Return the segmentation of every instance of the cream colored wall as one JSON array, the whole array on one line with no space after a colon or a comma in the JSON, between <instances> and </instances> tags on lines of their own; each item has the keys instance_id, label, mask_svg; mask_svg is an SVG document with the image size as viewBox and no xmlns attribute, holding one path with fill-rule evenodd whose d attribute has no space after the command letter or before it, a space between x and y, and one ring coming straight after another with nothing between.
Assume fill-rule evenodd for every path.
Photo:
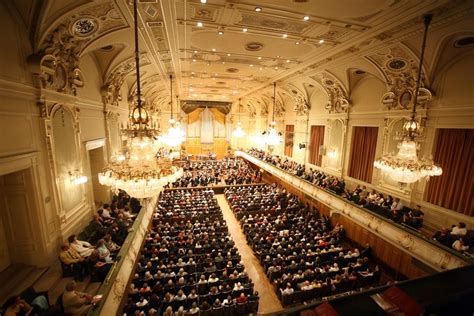
<instances>
[{"instance_id":1,"label":"cream colored wall","mask_svg":"<svg viewBox=\"0 0 474 316\"><path fill-rule=\"evenodd\" d=\"M39 88L38 81L33 75L26 60L32 53L27 32L20 20L1 3L0 8L0 27L8 31L0 40L0 46L7 49L0 49L0 176L23 170L29 170L33 192L28 192L32 199L28 201L29 208L19 204L15 206L19 215L26 212L37 228L33 236L27 236L38 247L43 248L42 252L32 248L25 248L32 254L36 253L36 260L30 260L27 253L19 260L11 261L45 266L57 259L59 245L70 233L79 233L90 220L94 211L91 181L81 186L72 185L68 171L77 169L82 174L88 175L90 167L85 143L99 139L107 139L108 135L105 111L117 113L117 118L113 128L117 131L120 122L126 120L128 111L127 98L127 86L123 86L123 98L118 107L108 108L104 106L101 94L102 75L96 62L90 53L81 57L79 65L84 76L84 87L77 89L77 96ZM71 135L54 127L54 117L48 113L61 104L74 114L72 122L67 122L67 130L74 128L73 136L76 141L71 141ZM116 131L113 137L113 152L119 151L120 137ZM67 155L57 155L58 151ZM0 228L6 225L4 220ZM0 237L6 233L3 229ZM105 147L110 146L106 140ZM57 162L63 166L59 168Z\"/></svg>"}]
</instances>

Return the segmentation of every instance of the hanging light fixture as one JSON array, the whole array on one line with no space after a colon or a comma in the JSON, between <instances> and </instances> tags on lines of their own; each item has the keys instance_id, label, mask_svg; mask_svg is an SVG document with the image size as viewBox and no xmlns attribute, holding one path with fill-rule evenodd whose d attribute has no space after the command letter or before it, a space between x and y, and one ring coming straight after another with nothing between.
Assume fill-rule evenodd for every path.
<instances>
[{"instance_id":1,"label":"hanging light fixture","mask_svg":"<svg viewBox=\"0 0 474 316\"><path fill-rule=\"evenodd\" d=\"M242 128L240 119L241 111L241 100L239 97L239 108L238 117L239 119L236 127L232 133L232 135L236 138L240 138L244 137L246 133L245 132Z\"/></svg>"},{"instance_id":2,"label":"hanging light fixture","mask_svg":"<svg viewBox=\"0 0 474 316\"><path fill-rule=\"evenodd\" d=\"M183 174L183 170L173 165L171 160L165 157L157 158L157 145L155 139L159 132L152 123L149 115L144 106L141 93L140 76L138 38L138 15L137 0L134 1L135 54L137 89L137 93L136 98L133 102L134 106L129 117L129 122L126 128L122 129L122 133L127 136L127 154L113 161L106 166L98 176L101 184L126 191L131 196L138 198L145 198L156 196L167 183L176 181Z\"/></svg>"},{"instance_id":3,"label":"hanging light fixture","mask_svg":"<svg viewBox=\"0 0 474 316\"><path fill-rule=\"evenodd\" d=\"M401 183L413 183L423 178L428 178L431 176L438 176L442 174L442 169L434 163L432 159L423 158L419 159L417 155L419 144L416 139L421 135L420 125L416 118L416 110L420 85L422 68L426 43L428 28L433 15L424 15L424 34L415 90L413 107L410 119L405 122L403 126L402 137L401 141L398 145L398 152L395 156L390 154L382 157L374 161L374 166L386 173L393 179Z\"/></svg>"},{"instance_id":4,"label":"hanging light fixture","mask_svg":"<svg viewBox=\"0 0 474 316\"><path fill-rule=\"evenodd\" d=\"M182 130L179 122L174 119L173 114L173 97L172 86L173 84L172 79L172 75L170 75L170 99L171 117L169 121L169 127L167 133L159 137L159 141L169 147L176 147L182 144L185 140L185 134Z\"/></svg>"},{"instance_id":5,"label":"hanging light fixture","mask_svg":"<svg viewBox=\"0 0 474 316\"><path fill-rule=\"evenodd\" d=\"M262 134L264 143L269 146L275 146L280 144L283 140L281 134L276 128L275 115L276 93L276 82L274 82L273 87L273 100L272 117L272 121L269 125L269 129L268 130L263 132Z\"/></svg>"}]
</instances>

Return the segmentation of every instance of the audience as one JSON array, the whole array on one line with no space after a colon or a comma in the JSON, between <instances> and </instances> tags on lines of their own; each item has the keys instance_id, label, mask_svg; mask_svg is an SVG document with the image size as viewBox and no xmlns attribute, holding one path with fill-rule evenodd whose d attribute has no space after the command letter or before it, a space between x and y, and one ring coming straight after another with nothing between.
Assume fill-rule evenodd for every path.
<instances>
[{"instance_id":1,"label":"audience","mask_svg":"<svg viewBox=\"0 0 474 316\"><path fill-rule=\"evenodd\" d=\"M87 240L80 240L74 235L69 236L68 241L62 245L59 257L62 264L64 275L72 274L77 281L82 281L85 275L90 274L93 282L100 282L104 280L114 260L114 257L127 237L129 228L141 207L139 201L130 197L126 192L120 190L113 198L111 204L104 204L98 211L91 222L80 235L82 239Z\"/></svg>"},{"instance_id":2,"label":"audience","mask_svg":"<svg viewBox=\"0 0 474 316\"><path fill-rule=\"evenodd\" d=\"M345 230L343 226L338 224L333 227L327 218L308 206L304 206L296 196L273 184L248 187L233 187L225 190L225 196L235 214L239 218L248 242L267 273L284 305L288 305L290 301L305 301L339 292L347 291L378 282L380 274L378 268L369 269L369 259L361 254L358 249L350 249L345 244ZM295 296L302 299L292 300ZM301 292L305 292L304 298Z\"/></svg>"},{"instance_id":3,"label":"audience","mask_svg":"<svg viewBox=\"0 0 474 316\"><path fill-rule=\"evenodd\" d=\"M419 229L422 225L424 215L419 205L415 211L405 207L399 198L393 198L390 195L386 196L373 190L369 193L366 187L358 185L352 190L348 189L344 180L324 173L321 171L310 168L308 171L304 165L275 155L272 155L262 150L253 148L247 151L251 155L295 175L309 182L318 187L339 195L359 205L390 219L413 229Z\"/></svg>"},{"instance_id":4,"label":"audience","mask_svg":"<svg viewBox=\"0 0 474 316\"><path fill-rule=\"evenodd\" d=\"M76 291L76 284L73 280L66 285L65 293L64 291L61 299L61 303L65 314L70 315L79 316L86 315L92 307L91 302L92 304L92 296L82 292Z\"/></svg>"},{"instance_id":5,"label":"audience","mask_svg":"<svg viewBox=\"0 0 474 316\"><path fill-rule=\"evenodd\" d=\"M196 189L165 190L161 194L141 252L136 271L129 289L127 302L123 312L127 315L148 314L152 308L160 315L193 315L197 313L205 314L217 311L229 314L238 307L242 307L244 311L255 312L258 305L258 296L253 294L253 285L241 263L241 258L228 232L227 226L212 190L202 188ZM249 296L257 298L250 302Z\"/></svg>"}]
</instances>

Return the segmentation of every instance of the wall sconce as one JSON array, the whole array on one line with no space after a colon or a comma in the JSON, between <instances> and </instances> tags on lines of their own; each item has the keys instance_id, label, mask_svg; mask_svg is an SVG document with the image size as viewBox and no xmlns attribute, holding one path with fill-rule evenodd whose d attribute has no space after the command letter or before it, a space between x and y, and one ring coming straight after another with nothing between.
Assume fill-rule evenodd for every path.
<instances>
[{"instance_id":1,"label":"wall sconce","mask_svg":"<svg viewBox=\"0 0 474 316\"><path fill-rule=\"evenodd\" d=\"M70 171L69 172L71 182L76 185L80 185L85 183L89 180L88 179L86 176L79 174L79 170L75 169L74 173Z\"/></svg>"},{"instance_id":2,"label":"wall sconce","mask_svg":"<svg viewBox=\"0 0 474 316\"><path fill-rule=\"evenodd\" d=\"M335 148L332 148L327 151L327 156L332 159L335 159L336 158L338 154Z\"/></svg>"}]
</instances>

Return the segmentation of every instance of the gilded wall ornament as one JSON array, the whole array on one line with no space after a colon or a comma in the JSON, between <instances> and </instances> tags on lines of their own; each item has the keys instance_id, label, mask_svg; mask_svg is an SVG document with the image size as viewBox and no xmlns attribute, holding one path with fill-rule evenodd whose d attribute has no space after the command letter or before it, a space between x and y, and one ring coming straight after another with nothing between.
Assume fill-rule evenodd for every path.
<instances>
[{"instance_id":1,"label":"gilded wall ornament","mask_svg":"<svg viewBox=\"0 0 474 316\"><path fill-rule=\"evenodd\" d=\"M310 77L322 86L328 95L329 100L325 107L326 110L330 113L347 113L350 106L350 102L348 98L348 94L343 84L333 75L327 71L324 71L314 76Z\"/></svg>"}]
</instances>

